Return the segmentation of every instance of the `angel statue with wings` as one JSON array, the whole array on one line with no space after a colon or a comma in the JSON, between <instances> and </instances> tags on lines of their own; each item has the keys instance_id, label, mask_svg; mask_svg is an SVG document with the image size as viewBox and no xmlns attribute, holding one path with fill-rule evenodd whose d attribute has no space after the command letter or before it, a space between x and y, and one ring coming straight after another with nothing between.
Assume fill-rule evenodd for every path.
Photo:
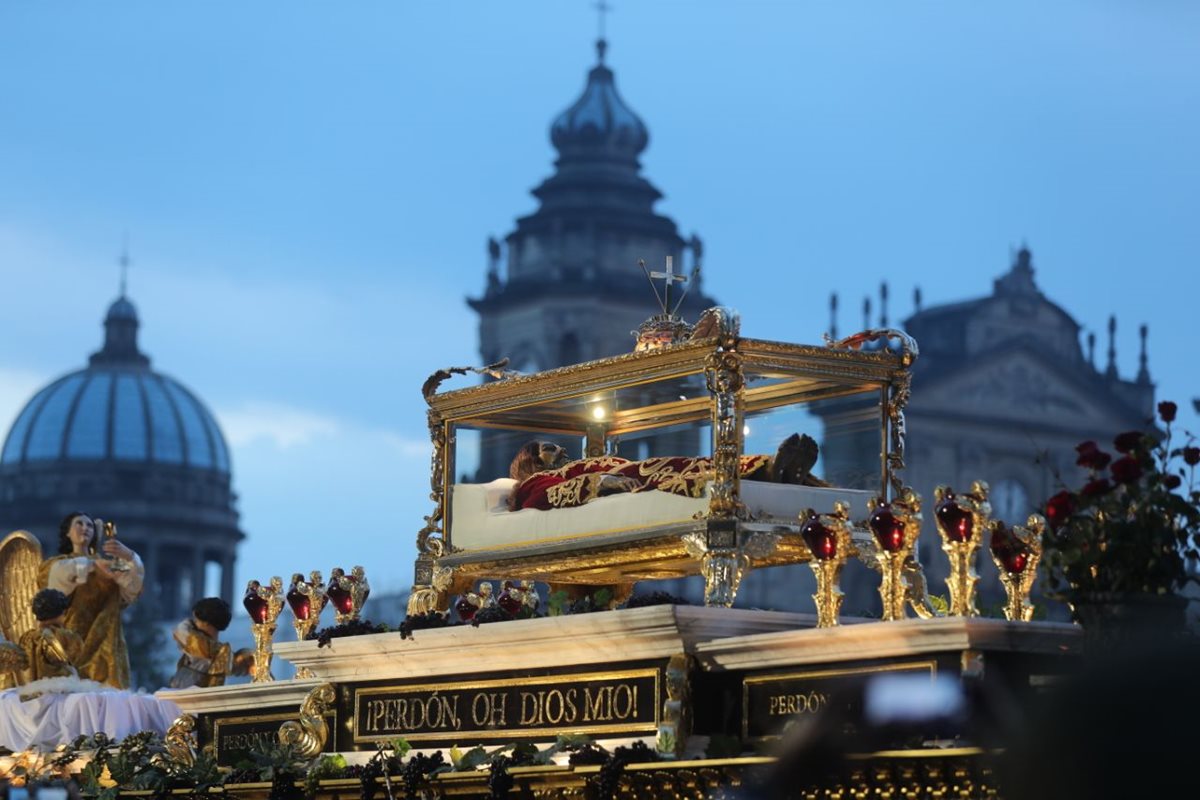
<instances>
[{"instance_id":1,"label":"angel statue with wings","mask_svg":"<svg viewBox=\"0 0 1200 800\"><path fill-rule=\"evenodd\" d=\"M97 543L101 522L81 512L72 512L60 524L59 554L44 560L39 541L26 531L16 531L0 542L0 584L5 589L0 594L0 630L8 643L18 643L28 632L37 628L31 605L34 595L42 588L56 589L71 599L61 624L82 639L82 646L72 661L80 677L123 689L130 685L130 669L121 620L121 611L141 594L145 570L137 554L114 537L112 526L102 546Z\"/></svg>"}]
</instances>

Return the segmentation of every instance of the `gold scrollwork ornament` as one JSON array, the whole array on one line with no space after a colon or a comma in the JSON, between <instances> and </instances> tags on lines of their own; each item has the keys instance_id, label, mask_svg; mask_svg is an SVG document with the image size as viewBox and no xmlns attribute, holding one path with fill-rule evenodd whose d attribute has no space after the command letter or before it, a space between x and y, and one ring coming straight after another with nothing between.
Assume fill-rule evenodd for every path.
<instances>
[{"instance_id":1,"label":"gold scrollwork ornament","mask_svg":"<svg viewBox=\"0 0 1200 800\"><path fill-rule=\"evenodd\" d=\"M169 727L163 741L167 756L174 764L186 769L193 766L197 756L196 717L190 714L181 714Z\"/></svg>"},{"instance_id":2,"label":"gold scrollwork ornament","mask_svg":"<svg viewBox=\"0 0 1200 800\"><path fill-rule=\"evenodd\" d=\"M281 745L293 747L300 757L310 760L315 759L324 748L330 732L324 716L331 711L336 700L336 692L332 684L324 683L312 689L301 704L298 721L289 720L282 724L277 734L277 738Z\"/></svg>"}]
</instances>

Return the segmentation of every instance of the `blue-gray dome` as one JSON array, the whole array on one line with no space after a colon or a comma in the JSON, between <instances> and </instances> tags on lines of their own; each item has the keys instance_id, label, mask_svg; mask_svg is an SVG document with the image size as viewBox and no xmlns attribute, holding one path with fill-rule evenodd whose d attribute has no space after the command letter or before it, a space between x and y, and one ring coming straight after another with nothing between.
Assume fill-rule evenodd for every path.
<instances>
[{"instance_id":1,"label":"blue-gray dome","mask_svg":"<svg viewBox=\"0 0 1200 800\"><path fill-rule=\"evenodd\" d=\"M214 417L197 397L176 380L150 369L149 359L137 350L137 314L134 305L123 296L111 305L105 319L106 345L91 357L89 367L63 376L38 392L23 408L9 432L0 455L0 466L38 462L85 461L148 462L198 468L229 474L230 466L227 445Z\"/></svg>"},{"instance_id":2,"label":"blue-gray dome","mask_svg":"<svg viewBox=\"0 0 1200 800\"><path fill-rule=\"evenodd\" d=\"M572 106L557 117L551 127L551 141L563 157L605 158L636 161L637 156L646 148L649 138L648 129L642 121L617 94L613 72L603 64L606 43L601 39L597 44L599 63L591 70L583 93Z\"/></svg>"}]
</instances>

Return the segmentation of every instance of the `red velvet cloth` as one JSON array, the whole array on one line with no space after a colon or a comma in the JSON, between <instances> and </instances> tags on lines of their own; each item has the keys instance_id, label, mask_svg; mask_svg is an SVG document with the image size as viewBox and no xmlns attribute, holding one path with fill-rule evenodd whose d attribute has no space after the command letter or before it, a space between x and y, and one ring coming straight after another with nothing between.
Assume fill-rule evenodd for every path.
<instances>
[{"instance_id":1,"label":"red velvet cloth","mask_svg":"<svg viewBox=\"0 0 1200 800\"><path fill-rule=\"evenodd\" d=\"M601 479L605 474L630 478L638 482L634 492L658 490L691 497L701 497L712 471L712 459L705 457L670 457L631 461L613 456L605 456L574 461L557 470L534 473L514 489L512 508L516 510L531 508L543 510L577 506L601 496ZM770 457L761 455L741 456L740 471L742 478L765 478L770 466Z\"/></svg>"}]
</instances>

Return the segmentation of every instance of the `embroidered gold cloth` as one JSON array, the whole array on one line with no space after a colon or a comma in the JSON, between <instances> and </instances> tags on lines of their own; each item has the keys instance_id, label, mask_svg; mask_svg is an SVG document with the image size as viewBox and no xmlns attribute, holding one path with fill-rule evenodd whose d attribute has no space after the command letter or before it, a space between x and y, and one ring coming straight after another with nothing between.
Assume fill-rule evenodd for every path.
<instances>
[{"instance_id":1,"label":"embroidered gold cloth","mask_svg":"<svg viewBox=\"0 0 1200 800\"><path fill-rule=\"evenodd\" d=\"M663 457L632 461L614 456L602 456L574 461L558 469L536 473L514 488L513 509L535 508L543 510L578 506L611 492L611 482L606 486L605 477L630 478L636 484L633 492L656 490L689 497L701 497L713 473L712 460L706 457ZM740 475L748 479L766 479L772 459L764 455L748 455L740 458Z\"/></svg>"}]
</instances>

